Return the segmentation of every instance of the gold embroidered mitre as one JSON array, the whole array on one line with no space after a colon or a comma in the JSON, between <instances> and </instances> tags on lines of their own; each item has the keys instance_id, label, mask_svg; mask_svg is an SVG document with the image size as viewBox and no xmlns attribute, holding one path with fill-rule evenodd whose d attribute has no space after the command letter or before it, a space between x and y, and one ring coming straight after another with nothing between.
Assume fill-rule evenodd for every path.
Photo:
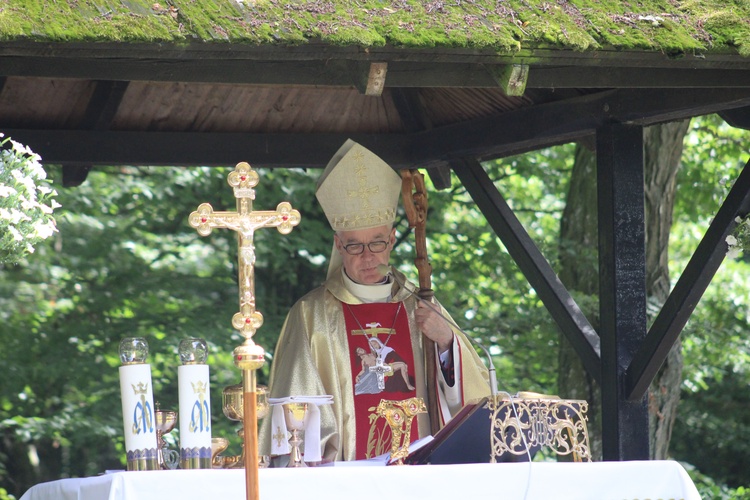
<instances>
[{"instance_id":1,"label":"gold embroidered mitre","mask_svg":"<svg viewBox=\"0 0 750 500\"><path fill-rule=\"evenodd\" d=\"M401 190L401 178L389 165L376 155L359 144L349 139L345 143L332 158L318 181L316 192L316 196L334 232L364 229L392 224L395 219L399 194Z\"/></svg>"}]
</instances>

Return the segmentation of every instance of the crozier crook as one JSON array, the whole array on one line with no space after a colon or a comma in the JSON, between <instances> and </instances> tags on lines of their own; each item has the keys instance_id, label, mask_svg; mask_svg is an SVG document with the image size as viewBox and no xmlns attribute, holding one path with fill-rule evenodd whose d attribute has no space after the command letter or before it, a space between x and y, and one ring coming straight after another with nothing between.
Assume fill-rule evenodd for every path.
<instances>
[{"instance_id":1,"label":"crozier crook","mask_svg":"<svg viewBox=\"0 0 750 500\"><path fill-rule=\"evenodd\" d=\"M427 256L426 233L426 221L428 205L424 177L418 170L401 170L403 204L410 227L414 229L416 254L415 263L418 273L419 290L418 295L422 299L432 302L434 295L431 285L431 275L432 269ZM436 350L434 341L423 335L425 372L427 391L427 407L430 420L430 429L433 436L440 428L440 418L437 389Z\"/></svg>"}]
</instances>

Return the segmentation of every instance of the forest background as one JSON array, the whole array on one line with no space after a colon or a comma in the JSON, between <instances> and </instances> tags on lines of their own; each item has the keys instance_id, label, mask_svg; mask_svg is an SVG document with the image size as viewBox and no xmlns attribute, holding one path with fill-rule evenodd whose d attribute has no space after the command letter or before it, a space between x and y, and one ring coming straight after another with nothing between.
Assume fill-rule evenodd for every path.
<instances>
[{"instance_id":1,"label":"forest background","mask_svg":"<svg viewBox=\"0 0 750 500\"><path fill-rule=\"evenodd\" d=\"M187 224L188 214L207 201L217 210L234 210L235 202L225 177L232 168L114 167L93 169L82 186L61 189L61 168L44 165L62 207L54 211L59 231L16 264L0 265L0 362L3 372L0 388L0 499L20 497L34 483L66 477L86 476L124 467L117 347L122 337L143 336L149 341L155 398L163 409L177 409L177 347L181 338L200 337L208 341L214 434L231 438L228 453L239 453L238 424L225 418L221 409L221 388L239 382L240 374L232 365L231 350L242 341L230 324L238 307L236 243L232 231L215 231L205 239ZM502 390L560 394L559 379L561 336L547 311L455 176L450 190L437 191L429 184L428 244L436 294L465 331L490 348ZM683 369L679 405L667 456L683 462L705 498L750 498L750 443L745 438L750 430L750 312L750 254L725 260L682 334ZM255 209L266 210L287 199L302 213L302 223L286 237L271 229L256 232L256 302L265 319L254 340L268 351L269 360L258 379L266 383L275 342L288 309L301 296L323 281L331 248L331 231L313 196L319 170L260 170ZM672 282L676 281L748 157L749 132L730 128L715 116L692 119L685 137L674 192L673 222L669 236L669 267ZM568 246L561 236L567 223L566 202L573 191L572 172L580 147L570 144L485 163L486 170L547 259L557 270ZM401 212L393 263L415 281L413 237ZM587 315L597 316L597 295L570 290ZM581 264L596 262L596 247L575 254ZM176 431L167 438L176 447Z\"/></svg>"}]
</instances>

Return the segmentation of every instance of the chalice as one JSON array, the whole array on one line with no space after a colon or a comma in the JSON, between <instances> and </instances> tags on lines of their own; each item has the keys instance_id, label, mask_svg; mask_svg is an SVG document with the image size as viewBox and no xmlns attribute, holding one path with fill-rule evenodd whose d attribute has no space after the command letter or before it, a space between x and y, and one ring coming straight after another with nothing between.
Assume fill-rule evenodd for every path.
<instances>
[{"instance_id":1,"label":"chalice","mask_svg":"<svg viewBox=\"0 0 750 500\"><path fill-rule=\"evenodd\" d=\"M222 393L223 411L226 417L234 421L242 422L244 418L243 401L244 403L243 388L242 383L225 387ZM268 396L267 387L260 385L256 385L256 407L257 417L259 420L263 418L268 414L270 407L268 401ZM240 426L237 433L241 440L242 446L242 451L239 456L231 457L227 457L223 462L226 468L244 468L245 445L244 436L244 427ZM262 468L268 467L270 460L267 456L259 456L259 467Z\"/></svg>"},{"instance_id":2,"label":"chalice","mask_svg":"<svg viewBox=\"0 0 750 500\"><path fill-rule=\"evenodd\" d=\"M175 469L179 462L179 453L175 450L170 450L163 436L173 430L177 421L177 412L171 411L161 410L157 402L154 414L157 439L157 454L158 464L161 469Z\"/></svg>"},{"instance_id":3,"label":"chalice","mask_svg":"<svg viewBox=\"0 0 750 500\"><path fill-rule=\"evenodd\" d=\"M291 447L289 459L287 467L296 468L307 466L302 459L300 448L302 441L300 437L300 431L304 431L308 418L308 403L294 402L282 404L287 429L291 434L289 441Z\"/></svg>"}]
</instances>

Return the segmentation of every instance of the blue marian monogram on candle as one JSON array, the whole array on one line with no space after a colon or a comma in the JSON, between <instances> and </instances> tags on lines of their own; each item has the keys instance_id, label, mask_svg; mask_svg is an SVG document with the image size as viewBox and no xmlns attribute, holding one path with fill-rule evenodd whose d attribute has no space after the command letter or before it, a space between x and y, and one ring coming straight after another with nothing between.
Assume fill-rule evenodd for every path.
<instances>
[{"instance_id":1,"label":"blue marian monogram on candle","mask_svg":"<svg viewBox=\"0 0 750 500\"><path fill-rule=\"evenodd\" d=\"M135 384L131 384L135 395L140 397L140 399L135 406L133 413L133 421L132 430L133 434L148 433L154 433L153 420L153 410L149 401L148 402L146 396L148 393L148 383L138 382L137 388Z\"/></svg>"},{"instance_id":2,"label":"blue marian monogram on candle","mask_svg":"<svg viewBox=\"0 0 750 500\"><path fill-rule=\"evenodd\" d=\"M198 381L197 384L191 381L191 384L193 391L197 396L193 404L191 414L190 426L189 428L190 432L201 432L210 430L210 411L208 403L205 399L206 385L202 381Z\"/></svg>"}]
</instances>

